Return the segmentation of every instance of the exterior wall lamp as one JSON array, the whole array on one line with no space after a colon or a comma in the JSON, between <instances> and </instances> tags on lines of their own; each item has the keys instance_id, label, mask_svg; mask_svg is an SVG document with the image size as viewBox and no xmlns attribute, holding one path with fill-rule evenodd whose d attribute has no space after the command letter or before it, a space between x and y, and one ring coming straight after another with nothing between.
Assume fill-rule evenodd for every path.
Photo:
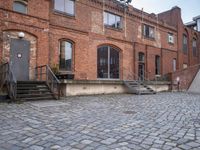
<instances>
[{"instance_id":1,"label":"exterior wall lamp","mask_svg":"<svg viewBox=\"0 0 200 150\"><path fill-rule=\"evenodd\" d=\"M25 33L24 32L20 32L19 31L18 36L20 39L25 37Z\"/></svg>"}]
</instances>

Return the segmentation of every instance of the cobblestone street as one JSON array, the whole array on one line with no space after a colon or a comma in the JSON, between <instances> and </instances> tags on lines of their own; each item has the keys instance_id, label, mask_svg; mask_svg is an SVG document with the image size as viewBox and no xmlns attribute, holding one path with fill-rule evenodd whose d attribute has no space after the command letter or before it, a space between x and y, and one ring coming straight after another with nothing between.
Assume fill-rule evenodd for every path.
<instances>
[{"instance_id":1,"label":"cobblestone street","mask_svg":"<svg viewBox=\"0 0 200 150\"><path fill-rule=\"evenodd\" d=\"M0 150L12 150L25 149L29 150L58 149L69 150L67 149L100 150L109 150L113 149L118 150L142 150L146 149L151 150L162 149L166 150L193 149L200 149L200 95L195 95L180 93L161 93L161 94L141 96L131 95L110 95L92 96L72 97L59 101L43 101L27 102L20 104L14 104L0 103Z\"/></svg>"}]
</instances>

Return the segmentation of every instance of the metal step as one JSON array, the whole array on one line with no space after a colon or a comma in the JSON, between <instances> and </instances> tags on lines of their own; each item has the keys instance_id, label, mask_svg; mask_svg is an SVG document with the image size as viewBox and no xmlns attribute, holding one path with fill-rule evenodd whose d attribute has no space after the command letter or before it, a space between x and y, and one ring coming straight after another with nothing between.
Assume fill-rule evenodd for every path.
<instances>
[{"instance_id":1,"label":"metal step","mask_svg":"<svg viewBox=\"0 0 200 150\"><path fill-rule=\"evenodd\" d=\"M26 98L28 97L24 98L19 98L20 100L31 101L44 100L55 100L55 98L51 96L48 96L44 97L32 97Z\"/></svg>"},{"instance_id":2,"label":"metal step","mask_svg":"<svg viewBox=\"0 0 200 150\"><path fill-rule=\"evenodd\" d=\"M128 87L129 91L129 93L140 95L151 94L156 94L156 92L148 86L143 83L142 83L138 81L124 81L124 84Z\"/></svg>"},{"instance_id":3,"label":"metal step","mask_svg":"<svg viewBox=\"0 0 200 150\"><path fill-rule=\"evenodd\" d=\"M18 81L17 84L17 99L24 100L47 100L51 99L50 100L54 99L54 95L53 94L50 90L48 86L47 86L45 82L41 81Z\"/></svg>"}]
</instances>

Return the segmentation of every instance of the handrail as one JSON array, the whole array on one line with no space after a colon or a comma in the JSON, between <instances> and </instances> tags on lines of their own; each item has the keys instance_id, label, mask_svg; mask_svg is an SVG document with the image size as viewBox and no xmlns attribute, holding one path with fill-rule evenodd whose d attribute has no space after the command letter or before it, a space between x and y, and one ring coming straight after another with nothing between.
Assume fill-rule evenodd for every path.
<instances>
[{"instance_id":1,"label":"handrail","mask_svg":"<svg viewBox=\"0 0 200 150\"><path fill-rule=\"evenodd\" d=\"M3 64L0 67L0 90L2 90L3 86L6 85L8 91L8 95L12 100L16 100L17 94L17 81L15 77L11 68L10 64L8 62Z\"/></svg>"},{"instance_id":2,"label":"handrail","mask_svg":"<svg viewBox=\"0 0 200 150\"><path fill-rule=\"evenodd\" d=\"M60 99L60 82L53 72L52 72L51 68L47 65L41 65L43 66L38 66L34 69L36 70L35 76L36 80L41 81L45 81L47 85L51 91L54 95L54 96L56 99Z\"/></svg>"}]
</instances>

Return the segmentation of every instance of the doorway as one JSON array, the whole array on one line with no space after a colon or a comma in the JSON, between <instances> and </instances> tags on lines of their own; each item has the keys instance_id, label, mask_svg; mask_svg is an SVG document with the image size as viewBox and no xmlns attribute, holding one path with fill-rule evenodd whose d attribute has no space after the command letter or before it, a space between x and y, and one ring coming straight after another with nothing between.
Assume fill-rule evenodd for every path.
<instances>
[{"instance_id":1,"label":"doorway","mask_svg":"<svg viewBox=\"0 0 200 150\"><path fill-rule=\"evenodd\" d=\"M139 63L138 68L138 74L139 80L144 81L145 77L145 64L143 63Z\"/></svg>"},{"instance_id":2,"label":"doorway","mask_svg":"<svg viewBox=\"0 0 200 150\"><path fill-rule=\"evenodd\" d=\"M26 40L18 39L11 39L10 52L10 62L11 68L18 82L19 81L25 81L29 80L29 63L30 57L29 59L30 49L30 42Z\"/></svg>"}]
</instances>

